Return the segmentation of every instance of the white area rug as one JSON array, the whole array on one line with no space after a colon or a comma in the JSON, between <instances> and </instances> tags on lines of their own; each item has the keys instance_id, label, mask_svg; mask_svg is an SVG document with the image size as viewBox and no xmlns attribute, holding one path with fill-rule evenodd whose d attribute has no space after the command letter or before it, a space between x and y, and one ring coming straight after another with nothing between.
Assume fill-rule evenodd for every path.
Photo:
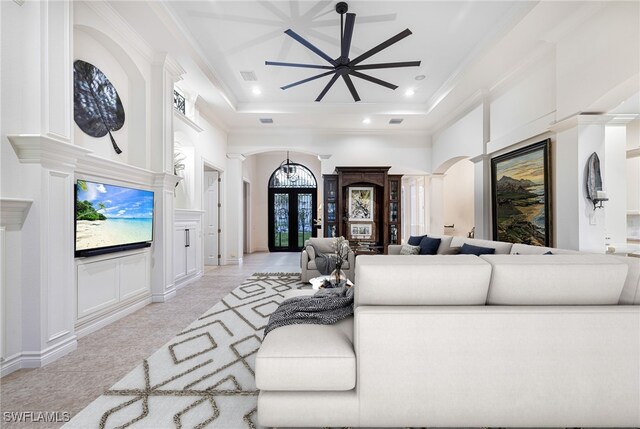
<instances>
[{"instance_id":1,"label":"white area rug","mask_svg":"<svg viewBox=\"0 0 640 429\"><path fill-rule=\"evenodd\" d=\"M310 285L301 283L299 273L255 273L198 319L83 410L63 427L67 429L112 428L227 428L231 429L258 428L256 412L257 394L254 377L255 357L261 344L264 328L270 315L284 298L283 292L294 289L308 289Z\"/></svg>"}]
</instances>

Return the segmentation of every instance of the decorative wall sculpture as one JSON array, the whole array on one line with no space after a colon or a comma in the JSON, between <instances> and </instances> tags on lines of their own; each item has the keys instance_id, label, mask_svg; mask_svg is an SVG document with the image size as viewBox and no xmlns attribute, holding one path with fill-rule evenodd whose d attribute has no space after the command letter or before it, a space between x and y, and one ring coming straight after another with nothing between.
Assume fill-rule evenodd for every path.
<instances>
[{"instance_id":1,"label":"decorative wall sculpture","mask_svg":"<svg viewBox=\"0 0 640 429\"><path fill-rule=\"evenodd\" d=\"M104 74L95 65L77 59L74 63L74 120L83 132L93 137L99 138L108 134L116 154L122 153L111 132L121 129L125 121L125 112L121 101L115 88Z\"/></svg>"}]
</instances>

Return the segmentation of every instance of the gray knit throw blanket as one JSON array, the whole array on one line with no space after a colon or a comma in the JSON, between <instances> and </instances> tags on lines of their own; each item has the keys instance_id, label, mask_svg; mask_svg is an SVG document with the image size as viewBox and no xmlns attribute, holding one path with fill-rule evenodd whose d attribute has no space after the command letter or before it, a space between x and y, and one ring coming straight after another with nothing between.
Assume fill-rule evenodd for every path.
<instances>
[{"instance_id":1,"label":"gray knit throw blanket","mask_svg":"<svg viewBox=\"0 0 640 429\"><path fill-rule=\"evenodd\" d=\"M316 252L315 262L317 270L323 275L329 275L332 271L336 269L336 259L324 253Z\"/></svg>"},{"instance_id":2,"label":"gray knit throw blanket","mask_svg":"<svg viewBox=\"0 0 640 429\"><path fill-rule=\"evenodd\" d=\"M302 296L290 298L282 302L278 308L271 315L268 323L265 329L265 336L271 331L279 327L296 324L316 324L325 325L334 324L341 320L353 315L354 292L352 287L345 287L341 287L326 289L320 289L314 296Z\"/></svg>"}]
</instances>

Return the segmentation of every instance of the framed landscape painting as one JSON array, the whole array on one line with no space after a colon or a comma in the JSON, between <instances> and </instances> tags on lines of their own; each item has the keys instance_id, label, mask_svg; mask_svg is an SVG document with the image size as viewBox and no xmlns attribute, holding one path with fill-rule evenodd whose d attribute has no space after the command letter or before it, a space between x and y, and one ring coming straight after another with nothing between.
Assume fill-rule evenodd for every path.
<instances>
[{"instance_id":1,"label":"framed landscape painting","mask_svg":"<svg viewBox=\"0 0 640 429\"><path fill-rule=\"evenodd\" d=\"M550 183L550 165L549 160L550 140L548 139L492 159L492 202L493 240L541 246L551 246L552 233Z\"/></svg>"},{"instance_id":2,"label":"framed landscape painting","mask_svg":"<svg viewBox=\"0 0 640 429\"><path fill-rule=\"evenodd\" d=\"M374 187L348 187L348 208L349 221L367 221L373 220L374 202Z\"/></svg>"}]
</instances>

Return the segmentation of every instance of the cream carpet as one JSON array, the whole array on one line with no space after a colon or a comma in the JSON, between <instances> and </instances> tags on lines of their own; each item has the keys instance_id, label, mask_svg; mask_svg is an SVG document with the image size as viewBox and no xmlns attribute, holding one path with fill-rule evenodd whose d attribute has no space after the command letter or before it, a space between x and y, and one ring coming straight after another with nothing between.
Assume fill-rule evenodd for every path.
<instances>
[{"instance_id":1,"label":"cream carpet","mask_svg":"<svg viewBox=\"0 0 640 429\"><path fill-rule=\"evenodd\" d=\"M73 418L63 428L147 428L151 429L174 428L258 428L256 412L257 394L254 377L255 356L261 344L263 330L270 315L284 298L283 292L294 289L308 289L310 285L301 283L299 273L255 273L175 337Z\"/></svg>"}]
</instances>

